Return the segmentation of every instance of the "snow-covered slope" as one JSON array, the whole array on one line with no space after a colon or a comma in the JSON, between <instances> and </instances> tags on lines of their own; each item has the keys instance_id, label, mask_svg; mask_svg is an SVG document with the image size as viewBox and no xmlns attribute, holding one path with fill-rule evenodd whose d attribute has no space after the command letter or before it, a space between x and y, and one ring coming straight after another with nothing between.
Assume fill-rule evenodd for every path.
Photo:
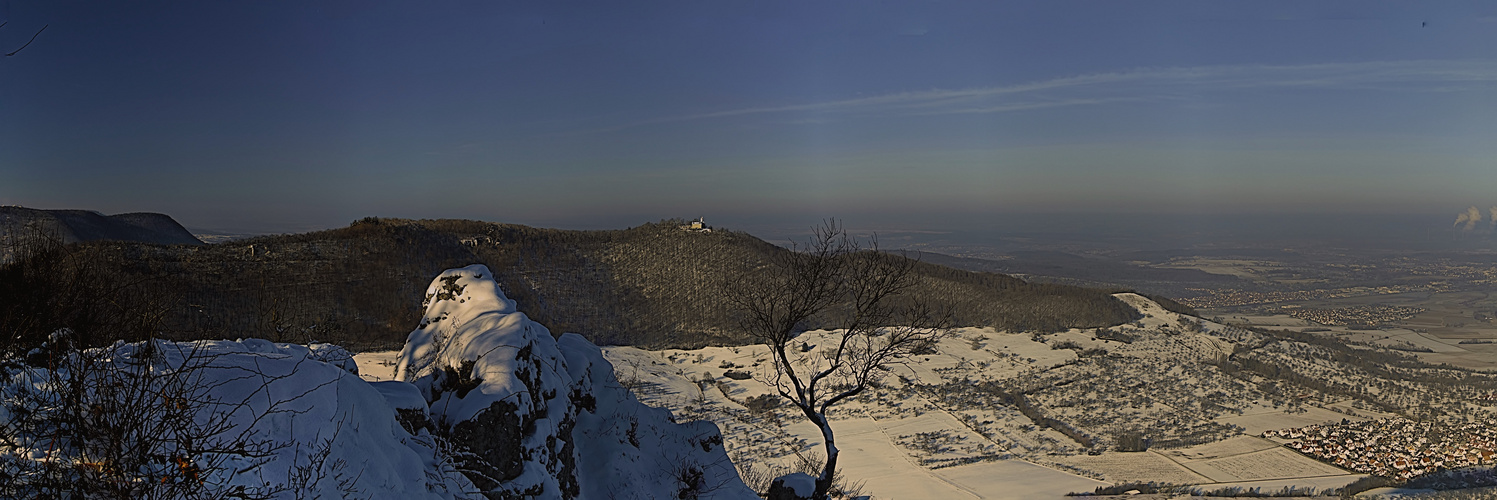
<instances>
[{"instance_id":1,"label":"snow-covered slope","mask_svg":"<svg viewBox=\"0 0 1497 500\"><path fill-rule=\"evenodd\" d=\"M351 356L338 346L279 344L255 339L242 341L142 342L72 353L48 368L6 362L0 384L0 430L8 437L0 446L0 475L10 483L0 496L56 495L63 489L79 488L93 494L100 487L122 487L126 496L176 496L167 492L201 488L214 496L236 492L280 498L464 498L475 489L467 479L443 461L436 441L428 434L412 435L396 422L395 413L382 393L358 377ZM73 464L60 475L43 465L50 461ZM140 451L135 456L110 453L122 449Z\"/></svg>"},{"instance_id":2,"label":"snow-covered slope","mask_svg":"<svg viewBox=\"0 0 1497 500\"><path fill-rule=\"evenodd\" d=\"M716 426L708 422L675 423L668 410L645 407L615 380L612 368L595 345L572 333L555 340L548 330L516 310L516 304L505 297L485 265L445 271L433 281L426 294L426 313L419 328L411 333L398 359L396 378L414 384L428 403L433 424L464 449L458 464L480 489L494 496L519 495L548 498L757 498L739 479L722 446L722 438Z\"/></svg>"}]
</instances>

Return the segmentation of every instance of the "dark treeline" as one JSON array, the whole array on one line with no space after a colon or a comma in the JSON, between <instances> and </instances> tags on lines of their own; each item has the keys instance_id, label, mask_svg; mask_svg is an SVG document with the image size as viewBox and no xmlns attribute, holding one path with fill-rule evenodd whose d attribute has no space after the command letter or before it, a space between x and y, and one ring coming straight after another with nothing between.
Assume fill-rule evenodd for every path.
<instances>
[{"instance_id":1,"label":"dark treeline","mask_svg":"<svg viewBox=\"0 0 1497 500\"><path fill-rule=\"evenodd\" d=\"M571 231L462 220L409 220L366 218L345 228L301 234L260 237L204 246L103 242L54 245L0 271L5 298L31 296L31 300L0 300L0 324L12 345L60 327L104 330L131 317L134 337L148 330L176 339L257 337L289 342L330 341L356 349L398 348L418 321L425 287L442 270L481 262L493 270L505 293L519 303L520 310L557 333L577 331L596 343L667 347L744 343L726 295L730 282L756 279L753 270L770 264L775 253L788 251L742 232L681 230L682 221L670 220L621 230ZM956 325L1039 331L1114 325L1136 320L1136 311L1108 295L1117 291L1031 283L1001 274L971 272L922 263L917 266L918 286L909 292L951 312ZM68 313L107 303L122 303L114 321L83 326ZM70 298L35 299L36 294Z\"/></svg>"}]
</instances>

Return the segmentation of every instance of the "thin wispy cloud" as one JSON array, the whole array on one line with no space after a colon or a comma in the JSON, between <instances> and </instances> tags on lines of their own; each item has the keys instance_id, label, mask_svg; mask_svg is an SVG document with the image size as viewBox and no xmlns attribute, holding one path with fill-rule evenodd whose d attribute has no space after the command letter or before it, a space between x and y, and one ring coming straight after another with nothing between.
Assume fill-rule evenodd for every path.
<instances>
[{"instance_id":1,"label":"thin wispy cloud","mask_svg":"<svg viewBox=\"0 0 1497 500\"><path fill-rule=\"evenodd\" d=\"M1051 108L1176 99L1183 90L1197 95L1257 89L1307 90L1334 89L1397 92L1456 92L1488 88L1497 83L1497 61L1397 61L1292 65L1241 65L1151 68L1073 76L1011 85L960 89L935 89L820 102L732 109L661 117L593 131L610 131L649 125L775 114L846 114L925 115L1001 113Z\"/></svg>"},{"instance_id":2,"label":"thin wispy cloud","mask_svg":"<svg viewBox=\"0 0 1497 500\"><path fill-rule=\"evenodd\" d=\"M1156 98L1100 98L1098 99L1068 99L1051 101L1031 102L1018 102L985 106L945 109L920 114L930 115L949 114L983 114L1042 109L1047 108L1081 106L1125 102L1137 102L1149 100L1163 100Z\"/></svg>"}]
</instances>

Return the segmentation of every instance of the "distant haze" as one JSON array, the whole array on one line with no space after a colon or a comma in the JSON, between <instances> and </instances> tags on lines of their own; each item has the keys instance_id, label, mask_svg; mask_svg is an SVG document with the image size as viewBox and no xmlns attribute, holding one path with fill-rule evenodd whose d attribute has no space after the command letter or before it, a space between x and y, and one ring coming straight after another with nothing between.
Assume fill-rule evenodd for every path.
<instances>
[{"instance_id":1,"label":"distant haze","mask_svg":"<svg viewBox=\"0 0 1497 500\"><path fill-rule=\"evenodd\" d=\"M0 60L0 205L170 214L188 227L229 232L292 232L342 226L361 217L466 218L565 228L615 228L671 217L706 217L711 224L789 235L825 217L840 217L859 230L971 231L1014 223L1063 230L1032 214L1068 214L1085 235L1118 230L1113 220L1178 220L1227 233L1179 233L1178 238L1247 237L1281 229L1305 237L1338 233L1489 241L1497 195L1497 5L1346 2L985 2L869 4L865 2L675 2L411 3L346 1L160 2L117 4L64 0L3 4L0 50L15 50L43 25L50 27L20 54ZM1286 223L1233 223L1280 215ZM1295 214L1329 218L1320 226Z\"/></svg>"},{"instance_id":2,"label":"distant haze","mask_svg":"<svg viewBox=\"0 0 1497 500\"><path fill-rule=\"evenodd\" d=\"M1267 249L1385 251L1491 251L1497 248L1497 235L1484 229L1468 232L1446 226L1449 217L1440 214L1408 215L1328 214L1189 215L1125 214L1022 214L1005 216L937 220L925 229L912 229L918 226L858 224L855 219L847 224L853 233L866 237L875 235L884 249L907 249L986 257L1027 250L1055 250L1110 253L1175 249ZM776 244L804 240L809 228L797 230L762 229L754 233Z\"/></svg>"}]
</instances>

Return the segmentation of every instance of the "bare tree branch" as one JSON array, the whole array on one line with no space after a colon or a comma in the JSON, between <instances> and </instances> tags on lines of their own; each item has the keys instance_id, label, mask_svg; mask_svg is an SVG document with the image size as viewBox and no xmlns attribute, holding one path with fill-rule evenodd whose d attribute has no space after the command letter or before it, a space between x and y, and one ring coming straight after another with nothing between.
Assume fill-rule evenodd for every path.
<instances>
[{"instance_id":1,"label":"bare tree branch","mask_svg":"<svg viewBox=\"0 0 1497 500\"><path fill-rule=\"evenodd\" d=\"M49 25L45 25L40 29L23 45L19 48L4 55L7 57L14 56L22 50L28 47ZM9 22L0 23L0 29L2 27Z\"/></svg>"}]
</instances>

